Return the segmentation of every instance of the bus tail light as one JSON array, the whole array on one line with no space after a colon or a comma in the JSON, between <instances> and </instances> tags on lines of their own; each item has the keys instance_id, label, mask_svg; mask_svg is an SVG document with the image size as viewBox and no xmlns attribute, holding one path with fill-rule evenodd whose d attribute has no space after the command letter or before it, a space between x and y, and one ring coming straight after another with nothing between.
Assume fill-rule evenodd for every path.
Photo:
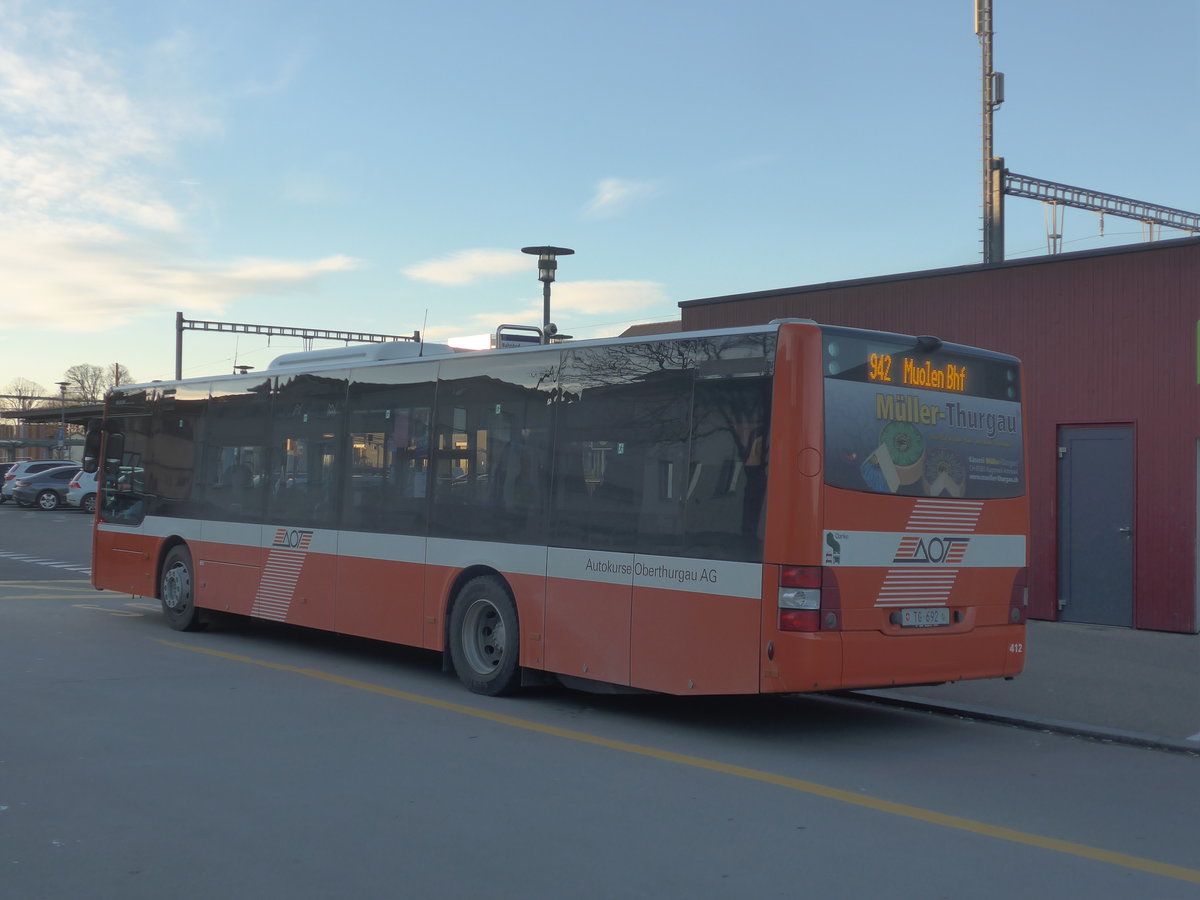
<instances>
[{"instance_id":1,"label":"bus tail light","mask_svg":"<svg viewBox=\"0 0 1200 900\"><path fill-rule=\"evenodd\" d=\"M1029 594L1028 583L1028 568L1020 568L1015 574L1010 597L1009 612L1009 624L1022 624L1026 623Z\"/></svg>"},{"instance_id":2,"label":"bus tail light","mask_svg":"<svg viewBox=\"0 0 1200 900\"><path fill-rule=\"evenodd\" d=\"M778 596L779 620L779 630L789 632L816 632L824 630L835 630L839 627L840 595L835 575L832 569L816 566L781 566Z\"/></svg>"}]
</instances>

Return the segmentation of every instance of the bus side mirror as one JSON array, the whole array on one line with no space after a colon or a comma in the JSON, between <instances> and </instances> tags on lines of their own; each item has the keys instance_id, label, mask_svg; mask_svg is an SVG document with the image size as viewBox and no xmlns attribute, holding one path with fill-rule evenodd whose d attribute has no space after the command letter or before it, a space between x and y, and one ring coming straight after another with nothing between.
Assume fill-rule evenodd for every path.
<instances>
[{"instance_id":1,"label":"bus side mirror","mask_svg":"<svg viewBox=\"0 0 1200 900\"><path fill-rule=\"evenodd\" d=\"M97 418L89 419L85 435L84 452L81 465L82 470L89 474L97 472L99 468L99 464L103 429L103 421Z\"/></svg>"},{"instance_id":2,"label":"bus side mirror","mask_svg":"<svg viewBox=\"0 0 1200 900\"><path fill-rule=\"evenodd\" d=\"M109 433L105 448L105 460L104 471L106 475L115 476L120 474L121 463L124 453L124 433Z\"/></svg>"}]
</instances>

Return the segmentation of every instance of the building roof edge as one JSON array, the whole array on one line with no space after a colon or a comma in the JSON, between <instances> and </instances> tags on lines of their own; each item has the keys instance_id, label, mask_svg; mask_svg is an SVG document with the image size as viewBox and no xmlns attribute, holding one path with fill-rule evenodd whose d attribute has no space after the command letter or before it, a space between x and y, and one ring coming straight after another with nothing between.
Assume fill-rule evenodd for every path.
<instances>
[{"instance_id":1,"label":"building roof edge","mask_svg":"<svg viewBox=\"0 0 1200 900\"><path fill-rule=\"evenodd\" d=\"M771 298L806 293L812 293L866 285L941 277L1039 265L1072 262L1084 259L1140 252L1150 252L1178 248L1189 245L1200 246L1200 237L1187 237L1177 239L1129 244L1114 247L1035 257L992 264L981 263L820 283L752 292L678 301L677 306L681 309L732 302Z\"/></svg>"}]
</instances>

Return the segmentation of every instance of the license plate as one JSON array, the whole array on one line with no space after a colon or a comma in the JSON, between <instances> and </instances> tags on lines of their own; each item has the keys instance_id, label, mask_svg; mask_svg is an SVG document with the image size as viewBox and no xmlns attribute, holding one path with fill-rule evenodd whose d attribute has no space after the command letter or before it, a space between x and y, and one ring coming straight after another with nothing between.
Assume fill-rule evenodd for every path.
<instances>
[{"instance_id":1,"label":"license plate","mask_svg":"<svg viewBox=\"0 0 1200 900\"><path fill-rule=\"evenodd\" d=\"M950 612L949 608L907 608L901 610L901 627L933 627L950 625Z\"/></svg>"}]
</instances>

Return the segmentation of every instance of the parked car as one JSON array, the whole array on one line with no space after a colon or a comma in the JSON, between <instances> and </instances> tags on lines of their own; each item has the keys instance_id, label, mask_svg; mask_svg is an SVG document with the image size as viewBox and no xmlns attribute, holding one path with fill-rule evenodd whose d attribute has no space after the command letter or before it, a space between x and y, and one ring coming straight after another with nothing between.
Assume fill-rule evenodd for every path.
<instances>
[{"instance_id":1,"label":"parked car","mask_svg":"<svg viewBox=\"0 0 1200 900\"><path fill-rule=\"evenodd\" d=\"M10 499L4 494L3 488L8 484L7 474L17 465L21 462L26 462L26 460L0 463L0 505Z\"/></svg>"},{"instance_id":2,"label":"parked car","mask_svg":"<svg viewBox=\"0 0 1200 900\"><path fill-rule=\"evenodd\" d=\"M24 460L13 464L4 475L3 488L0 488L0 503L13 499L13 486L16 478L22 475L42 472L49 469L72 465L78 467L78 463L68 459L59 459L55 460Z\"/></svg>"},{"instance_id":3,"label":"parked car","mask_svg":"<svg viewBox=\"0 0 1200 900\"><path fill-rule=\"evenodd\" d=\"M69 506L79 507L89 514L95 512L97 487L97 473L86 473L81 470L69 484L66 497L66 501Z\"/></svg>"},{"instance_id":4,"label":"parked car","mask_svg":"<svg viewBox=\"0 0 1200 900\"><path fill-rule=\"evenodd\" d=\"M66 495L70 483L80 471L78 464L43 470L36 473L19 475L14 481L13 498L19 505L26 506L34 505L43 510L54 510L66 504Z\"/></svg>"}]
</instances>

